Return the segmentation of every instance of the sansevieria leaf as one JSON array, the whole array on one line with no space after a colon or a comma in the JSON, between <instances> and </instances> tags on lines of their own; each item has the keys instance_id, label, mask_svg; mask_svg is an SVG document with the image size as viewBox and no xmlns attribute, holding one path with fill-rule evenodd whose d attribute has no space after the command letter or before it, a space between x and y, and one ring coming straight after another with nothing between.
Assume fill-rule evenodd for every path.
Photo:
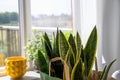
<instances>
[{"instance_id":1,"label":"sansevieria leaf","mask_svg":"<svg viewBox=\"0 0 120 80\"><path fill-rule=\"evenodd\" d=\"M77 31L76 38L76 43L77 51L76 60L80 58L81 54L81 47L82 49L81 39L79 33Z\"/></svg>"},{"instance_id":2,"label":"sansevieria leaf","mask_svg":"<svg viewBox=\"0 0 120 80\"><path fill-rule=\"evenodd\" d=\"M69 47L68 41L66 39L62 31L60 31L60 37L59 35L60 39L60 43L59 47L60 53L60 57L62 57L65 61L65 57L68 51Z\"/></svg>"},{"instance_id":3,"label":"sansevieria leaf","mask_svg":"<svg viewBox=\"0 0 120 80\"><path fill-rule=\"evenodd\" d=\"M50 60L53 56L52 55L52 48L50 40L46 32L43 37L44 37L45 50Z\"/></svg>"},{"instance_id":4,"label":"sansevieria leaf","mask_svg":"<svg viewBox=\"0 0 120 80\"><path fill-rule=\"evenodd\" d=\"M71 48L72 47L70 47L66 55L65 60L65 61L69 67L69 70L71 74L72 69L74 66L73 56L73 52Z\"/></svg>"},{"instance_id":5,"label":"sansevieria leaf","mask_svg":"<svg viewBox=\"0 0 120 80\"><path fill-rule=\"evenodd\" d=\"M71 48L73 52L73 59L75 63L75 61L77 52L76 45L74 38L72 34L71 33L68 40Z\"/></svg>"},{"instance_id":6,"label":"sansevieria leaf","mask_svg":"<svg viewBox=\"0 0 120 80\"><path fill-rule=\"evenodd\" d=\"M73 56L74 54L71 48L70 47L69 54L69 59L68 60L70 61L68 61L70 65L70 69L71 69L70 72L73 70L71 68L73 68L75 64L74 57Z\"/></svg>"},{"instance_id":7,"label":"sansevieria leaf","mask_svg":"<svg viewBox=\"0 0 120 80\"><path fill-rule=\"evenodd\" d=\"M102 74L100 78L100 80L102 80L106 70L107 66L106 64L102 72Z\"/></svg>"},{"instance_id":8,"label":"sansevieria leaf","mask_svg":"<svg viewBox=\"0 0 120 80\"><path fill-rule=\"evenodd\" d=\"M52 53L53 51L53 56L56 57L60 57L59 52L59 30L57 29L56 37L54 34L54 39L53 48Z\"/></svg>"},{"instance_id":9,"label":"sansevieria leaf","mask_svg":"<svg viewBox=\"0 0 120 80\"><path fill-rule=\"evenodd\" d=\"M38 60L39 70L43 72L48 74L48 63L47 63L45 58L43 54L39 49L38 51Z\"/></svg>"},{"instance_id":10,"label":"sansevieria leaf","mask_svg":"<svg viewBox=\"0 0 120 80\"><path fill-rule=\"evenodd\" d=\"M113 60L108 66L105 66L104 71L103 69L102 75L100 80L107 80L108 73L112 65L116 60L117 59Z\"/></svg>"},{"instance_id":11,"label":"sansevieria leaf","mask_svg":"<svg viewBox=\"0 0 120 80\"><path fill-rule=\"evenodd\" d=\"M85 77L88 77L93 66L93 64L95 60L96 51L97 41L97 30L95 26L91 33L89 37L85 47L84 50L84 56L85 70Z\"/></svg>"},{"instance_id":12,"label":"sansevieria leaf","mask_svg":"<svg viewBox=\"0 0 120 80\"><path fill-rule=\"evenodd\" d=\"M71 75L71 80L82 80L83 78L83 64L81 60L82 59L78 59L75 64L72 70Z\"/></svg>"},{"instance_id":13,"label":"sansevieria leaf","mask_svg":"<svg viewBox=\"0 0 120 80\"><path fill-rule=\"evenodd\" d=\"M80 56L83 62L84 62L84 50L82 44L81 47L81 55Z\"/></svg>"},{"instance_id":14,"label":"sansevieria leaf","mask_svg":"<svg viewBox=\"0 0 120 80\"><path fill-rule=\"evenodd\" d=\"M53 66L56 76L57 77L62 78L63 76L63 63L61 61L57 61L53 63L50 64ZM53 48L52 53L53 51L52 55L53 53L53 57L60 57L59 50L59 32L57 28L57 30L56 37L54 34L54 39Z\"/></svg>"}]
</instances>

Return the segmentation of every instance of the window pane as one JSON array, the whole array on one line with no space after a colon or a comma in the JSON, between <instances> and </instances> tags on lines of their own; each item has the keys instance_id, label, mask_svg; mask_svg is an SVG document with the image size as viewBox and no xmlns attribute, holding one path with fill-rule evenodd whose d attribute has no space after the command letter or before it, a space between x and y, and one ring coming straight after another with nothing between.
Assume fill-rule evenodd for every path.
<instances>
[{"instance_id":1,"label":"window pane","mask_svg":"<svg viewBox=\"0 0 120 80\"><path fill-rule=\"evenodd\" d=\"M0 65L1 67L4 63L4 60L6 57L19 55L20 49L20 39L18 20L19 16L18 9L18 0L11 0L13 1L9 0L1 0L0 5Z\"/></svg>"},{"instance_id":2,"label":"window pane","mask_svg":"<svg viewBox=\"0 0 120 80\"><path fill-rule=\"evenodd\" d=\"M31 10L32 22L32 26L33 30L34 28L42 32L46 31L47 32L51 32L55 31L57 27L62 29L65 30L71 30L72 28L72 22L71 7L71 0L31 0Z\"/></svg>"}]
</instances>

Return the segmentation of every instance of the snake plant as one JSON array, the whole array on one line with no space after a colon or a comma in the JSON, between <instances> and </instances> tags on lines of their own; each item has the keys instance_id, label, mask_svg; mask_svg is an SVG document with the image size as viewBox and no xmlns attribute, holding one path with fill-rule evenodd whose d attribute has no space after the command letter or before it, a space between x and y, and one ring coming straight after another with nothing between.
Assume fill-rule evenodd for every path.
<instances>
[{"instance_id":1,"label":"snake plant","mask_svg":"<svg viewBox=\"0 0 120 80\"><path fill-rule=\"evenodd\" d=\"M43 55L41 51L38 51L38 54L39 68L41 72L41 76L42 80L90 80L89 76L90 77L92 72L92 68L95 61L96 52L97 44L97 31L96 26L95 26L92 31L87 41L85 46L83 45L82 44L81 38L79 34L80 33L76 33L76 35L70 34L68 39L67 40L64 34L61 30L57 30L56 36L55 34L54 36L54 40L52 42L47 33L46 32L43 36L43 43L45 47L46 55L48 59L46 60L45 56ZM114 60L106 67L105 67L104 71L100 74L100 78L98 79L91 79L94 80L105 80L107 79L107 75L109 70L111 66L114 62L116 60ZM53 62L50 61L55 58L59 58L63 61L57 60L56 60ZM51 63L51 66L49 66L49 63ZM66 63L68 67L65 66ZM51 74L50 75L50 76L47 75ZM48 68L49 67L51 68Z\"/></svg>"}]
</instances>

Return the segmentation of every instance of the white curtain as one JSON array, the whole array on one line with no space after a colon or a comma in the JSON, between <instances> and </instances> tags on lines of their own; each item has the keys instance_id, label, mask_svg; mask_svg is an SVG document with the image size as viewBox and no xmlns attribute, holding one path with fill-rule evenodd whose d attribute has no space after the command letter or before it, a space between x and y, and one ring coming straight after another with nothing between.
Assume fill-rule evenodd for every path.
<instances>
[{"instance_id":1,"label":"white curtain","mask_svg":"<svg viewBox=\"0 0 120 80\"><path fill-rule=\"evenodd\" d=\"M83 45L85 45L89 35L93 28L96 24L96 0L91 0L93 1L89 0L72 0L73 12L73 20L74 32L76 33L78 31L80 33L82 40ZM99 66L98 64L98 69L100 70L104 69L101 67L103 66L102 63L102 47L101 28L97 27L98 31L98 38L99 36L98 44L99 46L97 48L97 58L98 62Z\"/></svg>"},{"instance_id":2,"label":"white curtain","mask_svg":"<svg viewBox=\"0 0 120 80\"><path fill-rule=\"evenodd\" d=\"M120 34L119 36L120 32L120 0L72 0L73 6L73 20L74 32L78 31L81 35L82 39L84 45L85 44L88 37L90 33L94 26L95 25L97 26L98 34L98 43L97 50L98 68L99 70L103 70L104 65L103 62L102 58L103 56L107 64L109 64L112 60L117 59L117 60L113 65L110 70L109 75L110 75L117 70L119 70L120 68Z\"/></svg>"},{"instance_id":3,"label":"white curtain","mask_svg":"<svg viewBox=\"0 0 120 80\"><path fill-rule=\"evenodd\" d=\"M102 38L101 36L102 42L102 53L105 59L107 65L108 64L112 61L112 60L117 59L117 60L111 68L110 73L110 75L117 70L120 70L120 0L97 0L97 25L101 30L102 36L101 34Z\"/></svg>"}]
</instances>

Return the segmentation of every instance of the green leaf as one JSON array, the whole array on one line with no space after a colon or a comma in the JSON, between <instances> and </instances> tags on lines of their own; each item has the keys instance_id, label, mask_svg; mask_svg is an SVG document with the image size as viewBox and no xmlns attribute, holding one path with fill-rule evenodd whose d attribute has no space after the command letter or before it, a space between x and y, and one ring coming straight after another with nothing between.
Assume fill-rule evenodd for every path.
<instances>
[{"instance_id":1,"label":"green leaf","mask_svg":"<svg viewBox=\"0 0 120 80\"><path fill-rule=\"evenodd\" d=\"M103 70L102 72L102 76L101 74L100 80L102 80L103 77L107 67L107 65L106 65Z\"/></svg>"},{"instance_id":2,"label":"green leaf","mask_svg":"<svg viewBox=\"0 0 120 80\"><path fill-rule=\"evenodd\" d=\"M112 65L116 60L116 59L112 61L109 65L105 67L104 72L103 72L100 80L107 80L108 73Z\"/></svg>"},{"instance_id":3,"label":"green leaf","mask_svg":"<svg viewBox=\"0 0 120 80\"><path fill-rule=\"evenodd\" d=\"M46 74L42 72L40 72L40 80L63 80L56 77L52 77L47 74Z\"/></svg>"},{"instance_id":4,"label":"green leaf","mask_svg":"<svg viewBox=\"0 0 120 80\"><path fill-rule=\"evenodd\" d=\"M71 48L72 47L70 47L66 55L65 60L65 61L69 67L69 68L70 74L74 65L73 56L73 52Z\"/></svg>"},{"instance_id":5,"label":"green leaf","mask_svg":"<svg viewBox=\"0 0 120 80\"><path fill-rule=\"evenodd\" d=\"M80 56L83 62L84 62L84 50L82 45L81 48L81 55Z\"/></svg>"},{"instance_id":6,"label":"green leaf","mask_svg":"<svg viewBox=\"0 0 120 80\"><path fill-rule=\"evenodd\" d=\"M40 50L38 50L38 64L39 62L38 66L39 64L39 70L43 72L48 74L48 63L47 63L45 58L43 54L42 54Z\"/></svg>"},{"instance_id":7,"label":"green leaf","mask_svg":"<svg viewBox=\"0 0 120 80\"><path fill-rule=\"evenodd\" d=\"M75 63L75 61L77 52L76 45L74 38L72 34L71 33L68 40L71 48L73 52L73 59Z\"/></svg>"},{"instance_id":8,"label":"green leaf","mask_svg":"<svg viewBox=\"0 0 120 80\"><path fill-rule=\"evenodd\" d=\"M57 61L53 63L50 64L53 66L56 76L57 77L62 78L63 76L63 65L61 61ZM53 52L52 50L53 54L52 52L54 58L55 57L60 57L59 50L59 32L57 28L57 30L56 37L54 34L54 39L53 48Z\"/></svg>"},{"instance_id":9,"label":"green leaf","mask_svg":"<svg viewBox=\"0 0 120 80\"><path fill-rule=\"evenodd\" d=\"M69 47L69 45L65 37L65 36L61 30L60 32L60 43L59 47L60 53L60 57L64 59L65 61L65 57L68 51Z\"/></svg>"},{"instance_id":10,"label":"green leaf","mask_svg":"<svg viewBox=\"0 0 120 80\"><path fill-rule=\"evenodd\" d=\"M44 38L45 45L45 49L47 53L47 54L49 57L49 59L51 59L55 57L58 57L59 55L59 33L58 30L55 38L54 36L54 38L53 49L51 45L52 43L50 41L49 37L48 37L47 33L45 33ZM63 65L61 61L57 61L53 63L51 63L51 70L52 70L51 74L52 76L56 76L60 78L62 78L63 74L62 76L63 72Z\"/></svg>"},{"instance_id":11,"label":"green leaf","mask_svg":"<svg viewBox=\"0 0 120 80\"><path fill-rule=\"evenodd\" d=\"M56 57L60 57L59 52L59 32L57 27L57 29L56 37L54 33L54 37L53 50L53 56Z\"/></svg>"},{"instance_id":12,"label":"green leaf","mask_svg":"<svg viewBox=\"0 0 120 80\"><path fill-rule=\"evenodd\" d=\"M45 50L50 60L51 59L53 58L52 53L52 48L50 40L46 32L43 37L44 37Z\"/></svg>"},{"instance_id":13,"label":"green leaf","mask_svg":"<svg viewBox=\"0 0 120 80\"><path fill-rule=\"evenodd\" d=\"M96 51L97 41L97 31L96 26L95 26L91 33L89 37L86 45L84 49L84 55L85 69L85 76L89 76L90 73L94 62L95 60Z\"/></svg>"},{"instance_id":14,"label":"green leaf","mask_svg":"<svg viewBox=\"0 0 120 80\"><path fill-rule=\"evenodd\" d=\"M70 57L72 53L71 54L72 51L70 47L65 57L65 60L64 60L67 64L69 67L69 68L70 74L72 69L70 61ZM63 73L63 80L65 80L65 72L66 70L64 68ZM73 63L73 65L74 65L74 64Z\"/></svg>"},{"instance_id":15,"label":"green leaf","mask_svg":"<svg viewBox=\"0 0 120 80\"><path fill-rule=\"evenodd\" d=\"M71 66L69 67L71 67L70 70L72 68L73 69L75 62L73 55L74 55L74 54L71 48L70 47L69 54L70 58L69 56L69 62ZM71 70L70 71L71 73Z\"/></svg>"},{"instance_id":16,"label":"green leaf","mask_svg":"<svg viewBox=\"0 0 120 80\"><path fill-rule=\"evenodd\" d=\"M81 39L79 33L77 31L76 37L76 41L77 51L76 60L80 58L81 54L81 47L82 49Z\"/></svg>"},{"instance_id":17,"label":"green leaf","mask_svg":"<svg viewBox=\"0 0 120 80\"><path fill-rule=\"evenodd\" d=\"M83 76L83 65L81 59L78 59L75 64L71 73L71 80L82 80L83 78L82 74Z\"/></svg>"}]
</instances>

